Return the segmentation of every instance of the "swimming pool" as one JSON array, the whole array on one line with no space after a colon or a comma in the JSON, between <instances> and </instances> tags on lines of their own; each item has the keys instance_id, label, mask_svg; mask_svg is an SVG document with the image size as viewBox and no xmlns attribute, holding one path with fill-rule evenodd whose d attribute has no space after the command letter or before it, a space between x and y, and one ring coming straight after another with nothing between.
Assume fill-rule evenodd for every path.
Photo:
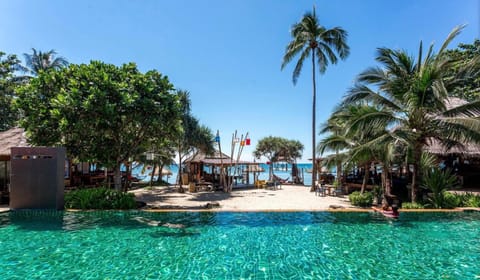
<instances>
[{"instance_id":1,"label":"swimming pool","mask_svg":"<svg viewBox=\"0 0 480 280\"><path fill-rule=\"evenodd\" d=\"M0 214L0 274L3 279L301 279L474 279L480 277L480 213L402 213L400 219L393 220L374 213L313 212L267 213L179 212L171 213L119 212L86 212L18 211Z\"/></svg>"}]
</instances>

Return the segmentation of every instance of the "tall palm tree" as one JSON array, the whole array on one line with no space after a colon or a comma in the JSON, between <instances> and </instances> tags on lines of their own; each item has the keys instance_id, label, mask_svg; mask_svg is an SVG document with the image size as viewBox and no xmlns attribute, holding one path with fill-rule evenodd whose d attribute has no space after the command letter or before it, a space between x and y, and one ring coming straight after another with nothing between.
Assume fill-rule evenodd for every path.
<instances>
[{"instance_id":1,"label":"tall palm tree","mask_svg":"<svg viewBox=\"0 0 480 280\"><path fill-rule=\"evenodd\" d=\"M185 157L200 151L206 154L214 154L214 148L213 143L214 135L210 128L200 124L197 118L194 117L191 112L191 104L189 92L184 90L176 90L179 97L182 115L182 130L177 140L177 151L179 155L179 170L177 180L179 184L179 190L183 191L181 179L180 175L182 171L182 164Z\"/></svg>"},{"instance_id":2,"label":"tall palm tree","mask_svg":"<svg viewBox=\"0 0 480 280\"><path fill-rule=\"evenodd\" d=\"M355 103L359 101L368 102L378 108L377 112L369 112L360 116L353 123L357 126L364 129L377 126L388 128L393 138L397 141L405 143L410 148L413 170L412 174L411 195L412 201L416 201L418 184L422 175L419 167L422 151L434 139L447 147L460 146L467 142L480 142L480 120L472 117L480 111L480 99L454 108L448 108L448 94L458 83L471 75L472 71L460 71L458 76L453 79L447 78L449 71L456 61L445 54L446 47L460 32L464 26L455 28L449 35L436 55L433 51L432 44L423 59L422 42L419 48L418 56L416 60L404 51L385 48L379 48L376 59L382 67L371 67L359 75L357 84L353 87L343 101L344 105ZM479 63L480 59L476 59L473 63Z\"/></svg>"},{"instance_id":3,"label":"tall palm tree","mask_svg":"<svg viewBox=\"0 0 480 280\"><path fill-rule=\"evenodd\" d=\"M64 57L58 56L55 50L51 50L46 52L39 51L32 47L32 54L24 53L25 61L25 65L23 69L25 72L30 74L36 77L40 71L46 71L51 69L58 70L69 65L68 61Z\"/></svg>"},{"instance_id":4,"label":"tall palm tree","mask_svg":"<svg viewBox=\"0 0 480 280\"><path fill-rule=\"evenodd\" d=\"M282 71L295 57L300 56L294 69L292 79L295 86L299 77L305 60L311 55L312 67L312 80L313 84L312 107L312 160L313 164L312 175L312 191L314 188L317 174L315 145L316 147L316 94L315 65L318 64L318 70L320 74L324 74L329 63L336 64L339 56L342 59L346 59L349 54L349 47L346 42L347 36L347 32L339 27L328 29L321 25L315 13L315 9L313 9L313 13L307 12L299 22L293 25L291 31L292 40L287 46L281 67Z\"/></svg>"}]
</instances>

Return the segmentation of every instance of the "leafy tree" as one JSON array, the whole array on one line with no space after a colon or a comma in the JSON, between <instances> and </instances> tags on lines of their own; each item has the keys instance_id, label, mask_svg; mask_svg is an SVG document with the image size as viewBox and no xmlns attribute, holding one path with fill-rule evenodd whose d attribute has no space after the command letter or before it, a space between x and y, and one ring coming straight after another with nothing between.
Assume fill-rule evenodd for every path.
<instances>
[{"instance_id":1,"label":"leafy tree","mask_svg":"<svg viewBox=\"0 0 480 280\"><path fill-rule=\"evenodd\" d=\"M398 143L404 143L410 150L413 169L411 195L413 201L415 201L418 184L422 175L419 166L422 150L430 143L431 139L435 139L447 147L460 146L467 142L480 142L480 120L472 117L475 113L480 111L480 100L450 108L446 107L449 103L448 94L457 86L458 82L467 78L471 71L458 71L458 76L454 79L447 79L449 71L456 61L445 55L446 46L460 33L462 27L457 27L449 35L436 55L432 44L424 58L421 42L416 60L404 51L385 48L378 49L377 60L382 66L367 69L358 76L357 82L343 101L343 107L362 101L375 106L375 111L368 111L364 114L359 115L350 125L356 127L356 131L367 131L371 129L388 129L391 136Z\"/></svg>"},{"instance_id":2,"label":"leafy tree","mask_svg":"<svg viewBox=\"0 0 480 280\"><path fill-rule=\"evenodd\" d=\"M4 57L6 55L4 52L0 52L0 131L7 130L15 125L15 123L18 119L18 115L12 103L14 98L14 90L16 86L14 79L14 72L19 68L20 62L15 55L8 55Z\"/></svg>"},{"instance_id":3,"label":"leafy tree","mask_svg":"<svg viewBox=\"0 0 480 280\"><path fill-rule=\"evenodd\" d=\"M318 65L318 70L320 74L324 74L329 63L336 64L339 57L344 60L349 54L349 47L346 42L347 32L339 27L328 29L321 25L315 13L315 8L312 13L307 12L299 22L293 25L291 31L292 41L288 44L283 59L281 70L296 57L300 56L297 62L292 75L293 83L296 84L306 59L311 55L312 67L312 80L313 84L312 107L312 159L313 163L312 178L312 191L313 191L316 178L316 155L315 151L316 143L316 91L315 68L316 62Z\"/></svg>"},{"instance_id":4,"label":"leafy tree","mask_svg":"<svg viewBox=\"0 0 480 280\"><path fill-rule=\"evenodd\" d=\"M114 183L117 190L121 190L121 180L120 165L130 157L139 155L152 139L169 137L179 129L180 114L178 98L173 92L173 86L166 77L154 70L141 74L134 63L117 66L93 60L90 64L71 65L58 71L39 72L38 77L34 78L19 91L18 105L26 115L22 122L33 144L44 145L64 145L72 156L81 161L98 162L114 170Z\"/></svg>"},{"instance_id":5,"label":"leafy tree","mask_svg":"<svg viewBox=\"0 0 480 280\"><path fill-rule=\"evenodd\" d=\"M42 71L47 71L52 69L55 70L59 70L67 66L68 66L68 62L64 57L58 56L55 50L51 50L46 52L39 51L32 47L32 54L24 53L25 61L25 66L22 67L23 71L31 75L36 76Z\"/></svg>"},{"instance_id":6,"label":"leafy tree","mask_svg":"<svg viewBox=\"0 0 480 280\"><path fill-rule=\"evenodd\" d=\"M273 176L273 164L281 158L290 162L295 162L296 159L301 157L304 147L302 143L296 140L290 140L280 137L276 137L271 136L260 139L253 153L256 158L259 158L263 156L267 158L270 163L269 174L269 180L272 180Z\"/></svg>"},{"instance_id":7,"label":"leafy tree","mask_svg":"<svg viewBox=\"0 0 480 280\"><path fill-rule=\"evenodd\" d=\"M480 66L474 61L480 59L480 40L476 39L472 44L459 44L458 48L453 50L449 50L444 53L456 61L457 61L449 72L446 78L454 79L458 76L458 72L467 69L472 72L468 79L462 80L459 83L449 94L451 96L457 97L471 101L475 100L480 98Z\"/></svg>"}]
</instances>

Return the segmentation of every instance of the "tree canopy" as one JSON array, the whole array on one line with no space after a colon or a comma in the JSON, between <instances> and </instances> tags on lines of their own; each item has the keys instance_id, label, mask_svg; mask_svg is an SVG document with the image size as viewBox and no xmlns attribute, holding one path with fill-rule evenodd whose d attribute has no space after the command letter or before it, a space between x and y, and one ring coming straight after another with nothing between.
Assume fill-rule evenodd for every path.
<instances>
[{"instance_id":1,"label":"tree canopy","mask_svg":"<svg viewBox=\"0 0 480 280\"><path fill-rule=\"evenodd\" d=\"M474 61L480 59L480 40L476 39L472 44L461 43L456 49L446 51L445 54L446 55L456 62L450 71L448 77L451 79L455 79L458 75L460 71L464 71L466 70L473 73L466 79L459 81L457 85L449 94L453 96L472 101L480 98L480 64Z\"/></svg>"},{"instance_id":2,"label":"tree canopy","mask_svg":"<svg viewBox=\"0 0 480 280\"><path fill-rule=\"evenodd\" d=\"M173 86L166 77L154 70L142 74L133 63L125 64L119 67L93 60L90 64L72 65L57 71L41 72L19 91L17 104L25 116L21 123L27 131L30 143L38 145L64 145L70 155L81 161L98 162L106 166L115 168L115 176L114 180L116 188L120 189L120 164L130 157L138 154L152 139L173 137L180 130L180 108L177 96L173 91Z\"/></svg>"},{"instance_id":3,"label":"tree canopy","mask_svg":"<svg viewBox=\"0 0 480 280\"><path fill-rule=\"evenodd\" d=\"M253 153L256 158L259 158L263 156L267 158L272 166L274 162L282 161L291 162L292 163L302 156L302 152L304 148L303 144L297 140L291 140L280 137L269 136L264 138L260 139ZM273 174L273 168L270 168L270 178Z\"/></svg>"},{"instance_id":4,"label":"tree canopy","mask_svg":"<svg viewBox=\"0 0 480 280\"><path fill-rule=\"evenodd\" d=\"M3 52L0 51L0 131L6 130L14 126L18 118L17 110L13 107L14 91L16 84L14 78L15 71L19 69L20 63L19 59L14 55L7 55Z\"/></svg>"},{"instance_id":5,"label":"tree canopy","mask_svg":"<svg viewBox=\"0 0 480 280\"><path fill-rule=\"evenodd\" d=\"M435 55L432 44L425 55L421 44L416 59L403 50L394 50L386 48L379 48L376 59L381 66L369 68L359 75L355 84L343 101L342 106L366 104L370 107L350 121L348 129L362 133L374 130L378 132L384 132L383 137L378 136L364 145L372 146L379 143L379 139L391 139L405 144L411 152L409 163L413 166L411 196L412 200L416 201L416 194L422 175L419 166L423 149L434 139L446 147L461 146L466 142L480 143L480 124L478 118L473 118L480 110L480 101L476 100L467 104L451 106L448 94L458 85L458 81L462 81L471 78L472 72L464 68L456 73L454 80L449 77L450 71L457 61L445 53L447 46L461 31L463 26L453 29L439 50ZM474 63L479 63L478 58Z\"/></svg>"}]
</instances>

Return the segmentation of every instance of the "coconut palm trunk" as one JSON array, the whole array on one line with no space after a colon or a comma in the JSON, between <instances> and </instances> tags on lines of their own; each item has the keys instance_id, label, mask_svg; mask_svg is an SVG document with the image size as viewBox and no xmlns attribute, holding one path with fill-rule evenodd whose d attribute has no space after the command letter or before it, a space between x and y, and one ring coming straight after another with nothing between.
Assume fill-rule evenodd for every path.
<instances>
[{"instance_id":1,"label":"coconut palm trunk","mask_svg":"<svg viewBox=\"0 0 480 280\"><path fill-rule=\"evenodd\" d=\"M313 13L307 12L298 23L294 24L291 29L292 41L288 44L285 54L283 58L282 69L297 56L300 56L293 71L292 80L295 86L302 69L304 61L311 55L313 88L312 101L312 176L311 189L313 192L317 176L316 149L316 86L315 73L316 71L315 64L318 63L318 70L320 74L324 74L329 63L336 64L338 60L337 55L344 60L349 54L349 48L346 42L347 32L339 27L328 29L321 25L313 9Z\"/></svg>"},{"instance_id":2,"label":"coconut palm trunk","mask_svg":"<svg viewBox=\"0 0 480 280\"><path fill-rule=\"evenodd\" d=\"M367 163L364 165L365 173L363 179L363 180L360 193L364 193L370 176L369 171L370 173L369 167L370 169L370 165L371 164Z\"/></svg>"},{"instance_id":3,"label":"coconut palm trunk","mask_svg":"<svg viewBox=\"0 0 480 280\"><path fill-rule=\"evenodd\" d=\"M310 191L315 191L315 182L317 178L317 172L316 153L315 149L316 145L316 89L315 68L315 52L312 52L312 80L313 84L312 103L312 178L311 187Z\"/></svg>"}]
</instances>

